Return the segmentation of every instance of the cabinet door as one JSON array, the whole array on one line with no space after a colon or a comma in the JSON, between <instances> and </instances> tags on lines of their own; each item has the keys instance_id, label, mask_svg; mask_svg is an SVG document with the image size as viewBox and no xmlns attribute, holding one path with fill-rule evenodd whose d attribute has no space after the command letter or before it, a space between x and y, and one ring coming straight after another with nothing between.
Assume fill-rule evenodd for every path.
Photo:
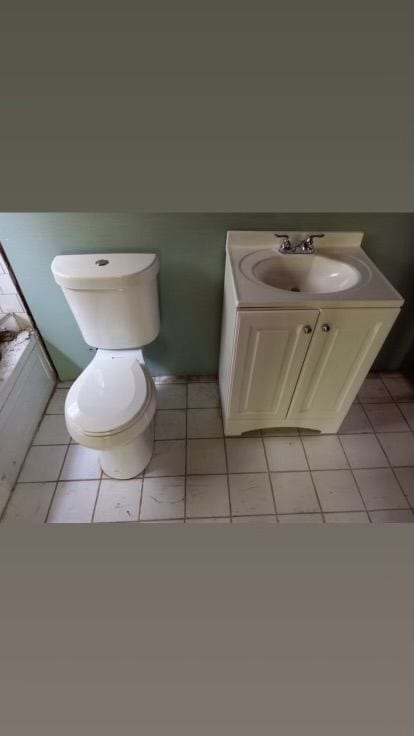
<instances>
[{"instance_id":1,"label":"cabinet door","mask_svg":"<svg viewBox=\"0 0 414 736\"><path fill-rule=\"evenodd\" d=\"M235 351L233 358L233 381L230 399L230 415L246 418L285 418L319 314L318 310L241 310L237 315Z\"/></svg>"},{"instance_id":2,"label":"cabinet door","mask_svg":"<svg viewBox=\"0 0 414 736\"><path fill-rule=\"evenodd\" d=\"M350 309L322 309L320 315L295 393L288 414L288 418L304 420L331 419L342 418L351 404L400 310L392 308L374 309Z\"/></svg>"}]
</instances>

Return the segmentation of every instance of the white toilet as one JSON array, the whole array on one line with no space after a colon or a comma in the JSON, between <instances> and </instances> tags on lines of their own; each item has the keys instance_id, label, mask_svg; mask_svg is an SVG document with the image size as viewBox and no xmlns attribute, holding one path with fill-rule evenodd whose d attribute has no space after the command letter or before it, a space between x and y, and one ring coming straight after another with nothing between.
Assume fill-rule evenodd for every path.
<instances>
[{"instance_id":1,"label":"white toilet","mask_svg":"<svg viewBox=\"0 0 414 736\"><path fill-rule=\"evenodd\" d=\"M152 455L154 436L153 422L156 406L156 394L153 380L145 364L141 348L156 338L160 329L157 278L159 267L157 255L140 253L60 255L54 258L51 267L55 281L60 285L87 344L98 348L94 358L70 388L65 402L65 418L68 430L73 439L81 445L99 450L101 467L108 476L118 479L133 478L146 467Z\"/></svg>"}]
</instances>

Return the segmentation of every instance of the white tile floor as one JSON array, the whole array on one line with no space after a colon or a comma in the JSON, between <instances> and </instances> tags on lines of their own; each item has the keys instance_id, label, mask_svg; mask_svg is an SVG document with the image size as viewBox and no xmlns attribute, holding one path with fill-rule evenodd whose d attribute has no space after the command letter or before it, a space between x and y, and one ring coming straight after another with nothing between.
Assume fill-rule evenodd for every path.
<instances>
[{"instance_id":1,"label":"white tile floor","mask_svg":"<svg viewBox=\"0 0 414 736\"><path fill-rule=\"evenodd\" d=\"M97 453L72 442L65 427L63 409L69 383L58 384L38 429L2 518L2 523L22 522L37 523L143 522L200 523L351 523L414 522L414 388L402 374L370 374L337 435L319 436L305 430L263 431L241 438L224 438L216 381L200 380L157 383L158 409L156 418L154 454L142 477L124 481L109 479L101 472Z\"/></svg>"}]
</instances>

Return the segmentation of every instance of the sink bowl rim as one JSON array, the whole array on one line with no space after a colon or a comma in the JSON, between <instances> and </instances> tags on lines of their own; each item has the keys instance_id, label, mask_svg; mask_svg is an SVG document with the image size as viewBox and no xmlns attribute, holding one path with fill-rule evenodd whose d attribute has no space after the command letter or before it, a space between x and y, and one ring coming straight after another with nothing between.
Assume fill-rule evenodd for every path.
<instances>
[{"instance_id":1,"label":"sink bowl rim","mask_svg":"<svg viewBox=\"0 0 414 736\"><path fill-rule=\"evenodd\" d=\"M356 256L348 253L337 252L316 252L313 254L297 254L293 253L285 254L281 254L277 249L271 248L262 248L246 254L242 257L238 265L239 271L250 281L263 288L286 295L291 294L292 296L305 298L311 296L316 298L327 297L332 298L333 296L360 289L366 286L372 278L372 272L368 265ZM311 259L316 257L328 261L335 261L341 263L355 271L359 276L358 281L351 286L342 289L327 291L306 291L285 289L269 284L255 276L254 270L261 262L280 258L287 259L297 259L301 258Z\"/></svg>"}]
</instances>

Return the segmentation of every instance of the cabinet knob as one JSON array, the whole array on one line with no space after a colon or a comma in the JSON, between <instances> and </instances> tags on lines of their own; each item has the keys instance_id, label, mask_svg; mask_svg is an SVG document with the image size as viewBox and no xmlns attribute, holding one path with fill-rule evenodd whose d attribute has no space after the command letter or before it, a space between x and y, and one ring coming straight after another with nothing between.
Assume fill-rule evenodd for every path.
<instances>
[{"instance_id":1,"label":"cabinet knob","mask_svg":"<svg viewBox=\"0 0 414 736\"><path fill-rule=\"evenodd\" d=\"M329 324L323 324L321 329L322 329L323 332L328 332L330 331L330 327Z\"/></svg>"},{"instance_id":2,"label":"cabinet knob","mask_svg":"<svg viewBox=\"0 0 414 736\"><path fill-rule=\"evenodd\" d=\"M312 331L312 330L311 326L307 325L305 325L303 329L304 333L307 334L311 333Z\"/></svg>"}]
</instances>

